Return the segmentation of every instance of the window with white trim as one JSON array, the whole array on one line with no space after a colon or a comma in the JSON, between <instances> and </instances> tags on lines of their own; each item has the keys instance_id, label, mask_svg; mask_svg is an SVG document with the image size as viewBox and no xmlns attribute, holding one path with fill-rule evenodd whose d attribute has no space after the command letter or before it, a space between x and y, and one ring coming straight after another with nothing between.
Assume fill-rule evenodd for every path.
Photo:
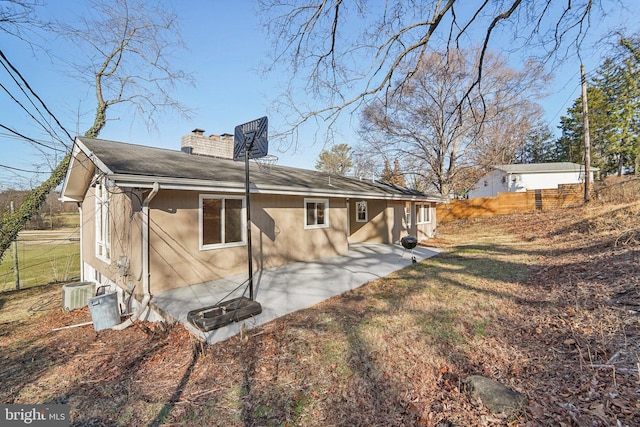
<instances>
[{"instance_id":1,"label":"window with white trim","mask_svg":"<svg viewBox=\"0 0 640 427\"><path fill-rule=\"evenodd\" d=\"M305 229L322 228L327 228L329 225L329 199L310 199L304 198L305 208L304 207L305 222Z\"/></svg>"},{"instance_id":2,"label":"window with white trim","mask_svg":"<svg viewBox=\"0 0 640 427\"><path fill-rule=\"evenodd\" d=\"M356 202L356 222L367 222L368 220L368 209L367 202L365 201L360 201Z\"/></svg>"},{"instance_id":3,"label":"window with white trim","mask_svg":"<svg viewBox=\"0 0 640 427\"><path fill-rule=\"evenodd\" d=\"M110 193L107 187L106 179L102 177L96 180L95 191L95 198L96 202L95 207L96 250L96 257L106 262L110 262L110 236L111 232L110 221Z\"/></svg>"},{"instance_id":4,"label":"window with white trim","mask_svg":"<svg viewBox=\"0 0 640 427\"><path fill-rule=\"evenodd\" d=\"M199 218L200 240L200 249L204 250L244 245L246 238L246 216L245 201L243 197L235 197L211 195L200 195Z\"/></svg>"},{"instance_id":5,"label":"window with white trim","mask_svg":"<svg viewBox=\"0 0 640 427\"><path fill-rule=\"evenodd\" d=\"M405 203L404 206L404 218L406 225L407 228L411 227L411 203Z\"/></svg>"},{"instance_id":6,"label":"window with white trim","mask_svg":"<svg viewBox=\"0 0 640 427\"><path fill-rule=\"evenodd\" d=\"M429 223L430 221L430 213L431 213L429 204L416 204L416 223L418 224Z\"/></svg>"}]
</instances>

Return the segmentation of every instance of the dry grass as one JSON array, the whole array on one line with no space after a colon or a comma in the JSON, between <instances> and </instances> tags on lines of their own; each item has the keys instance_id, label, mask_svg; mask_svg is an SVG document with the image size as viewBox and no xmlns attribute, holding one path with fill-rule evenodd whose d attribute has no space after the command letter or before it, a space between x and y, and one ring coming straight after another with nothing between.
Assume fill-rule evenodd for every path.
<instances>
[{"instance_id":1,"label":"dry grass","mask_svg":"<svg viewBox=\"0 0 640 427\"><path fill-rule=\"evenodd\" d=\"M442 254L306 310L297 312L219 344L202 347L181 328L139 324L122 332L106 331L96 334L90 327L51 332L51 328L88 321L86 309L66 314L58 309L2 318L0 380L3 385L0 397L4 403L69 402L74 425L214 425L249 426L414 425L437 426L462 425L639 425L640 337L638 279L640 271L637 240L621 237L636 227L640 203L525 214L444 224L437 243L446 249ZM527 395L529 405L513 415L494 415L461 388L462 379L471 374L486 375ZM39 302L40 295L25 292L0 294L2 309ZM59 286L45 288L43 295L59 299Z\"/></svg>"}]
</instances>

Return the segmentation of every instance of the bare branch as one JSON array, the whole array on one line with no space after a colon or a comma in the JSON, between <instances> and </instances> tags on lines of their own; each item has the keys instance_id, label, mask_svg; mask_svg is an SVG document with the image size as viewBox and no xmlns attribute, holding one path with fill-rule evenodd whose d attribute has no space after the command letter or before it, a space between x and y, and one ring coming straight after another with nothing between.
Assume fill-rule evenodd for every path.
<instances>
[{"instance_id":1,"label":"bare branch","mask_svg":"<svg viewBox=\"0 0 640 427\"><path fill-rule=\"evenodd\" d=\"M480 60L476 62L475 78L468 81L467 91L469 96L482 81L486 53L494 40L506 40L509 33L517 42L503 47L507 52L519 48L544 46L546 59L570 46L580 47L589 28L594 5L599 0L547 0L536 2L518 0L480 1L471 8L457 0L415 0L388 2L383 4L367 3L365 7L355 0L309 0L292 4L284 0L262 0L263 15L267 17L267 28L274 39L274 52L271 70L279 69L285 64L290 64L292 82L300 76L305 84L305 94L313 94L315 98L308 102L307 108L302 108L300 100L287 96L280 99L279 110L289 109L289 127L294 128L313 122L327 126L344 112L355 112L374 97L384 93L392 97L391 86L398 90L416 76L421 59L435 50L464 49L472 47L479 34L482 38ZM482 121L487 106L474 103L474 113ZM458 99L460 109L471 106L468 97L463 96ZM285 132L289 137L298 133Z\"/></svg>"},{"instance_id":2,"label":"bare branch","mask_svg":"<svg viewBox=\"0 0 640 427\"><path fill-rule=\"evenodd\" d=\"M430 53L423 58L419 68L411 81L397 82L401 89L392 89L389 95L381 95L363 109L361 135L364 141L362 149L369 146L386 158L400 158L404 163L406 172L427 177L433 188L446 197L452 192L463 193L471 182L473 171L478 169L479 163L493 151L504 153L513 158L531 125L527 119L533 116L536 108L528 99L536 94L532 92L541 76L533 67L518 72L509 68L503 58L489 52L485 56L485 72L484 83L475 87L471 92L467 89L476 77L472 71L477 69L477 61L467 61L474 54L469 51L451 50L441 53ZM484 114L479 117L476 113L477 104L484 105Z\"/></svg>"},{"instance_id":3,"label":"bare branch","mask_svg":"<svg viewBox=\"0 0 640 427\"><path fill-rule=\"evenodd\" d=\"M60 25L60 33L76 44L85 54L78 57L80 61L75 64L79 79L86 80L92 75L96 96L96 113L93 125L85 134L96 137L107 122L109 109L120 104L130 104L142 115L149 126L153 125L155 113L168 107L188 117L189 110L171 96L171 92L177 83L191 83L192 77L183 71L174 69L170 54L178 47L184 48L180 35L176 15L165 10L164 6L139 0L115 0L111 2L95 0L90 3L97 16L82 19L77 26Z\"/></svg>"}]
</instances>

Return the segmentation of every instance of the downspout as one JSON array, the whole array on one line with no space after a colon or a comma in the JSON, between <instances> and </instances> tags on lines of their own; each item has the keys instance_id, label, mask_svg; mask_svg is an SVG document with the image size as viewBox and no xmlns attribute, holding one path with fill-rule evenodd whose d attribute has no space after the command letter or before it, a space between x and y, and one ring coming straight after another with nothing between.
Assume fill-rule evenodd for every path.
<instances>
[{"instance_id":1,"label":"downspout","mask_svg":"<svg viewBox=\"0 0 640 427\"><path fill-rule=\"evenodd\" d=\"M149 275L149 204L159 191L160 187L158 183L154 181L153 188L143 202L142 207L142 271L143 299L138 310L134 313L125 321L112 327L113 330L122 330L133 324L146 309L151 298L150 290Z\"/></svg>"},{"instance_id":2,"label":"downspout","mask_svg":"<svg viewBox=\"0 0 640 427\"><path fill-rule=\"evenodd\" d=\"M350 205L349 198L346 198L346 214L347 218L346 225L346 235L347 245L348 251L350 248L350 236L351 232L350 213Z\"/></svg>"},{"instance_id":3,"label":"downspout","mask_svg":"<svg viewBox=\"0 0 640 427\"><path fill-rule=\"evenodd\" d=\"M83 258L83 216L82 203L78 202L77 201L77 205L79 214L79 236L80 254L79 258L80 266L80 282L85 281L84 265Z\"/></svg>"}]
</instances>

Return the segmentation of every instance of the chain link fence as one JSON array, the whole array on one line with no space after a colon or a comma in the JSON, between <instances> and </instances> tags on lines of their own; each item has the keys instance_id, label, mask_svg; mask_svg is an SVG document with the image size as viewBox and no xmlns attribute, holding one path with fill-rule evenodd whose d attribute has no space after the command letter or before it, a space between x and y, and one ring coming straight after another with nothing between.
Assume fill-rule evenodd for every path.
<instances>
[{"instance_id":1,"label":"chain link fence","mask_svg":"<svg viewBox=\"0 0 640 427\"><path fill-rule=\"evenodd\" d=\"M78 230L55 230L53 231L25 231L21 232L18 239L13 243L14 247L7 250L0 266L0 292L8 291L53 283L74 281L80 279L80 242Z\"/></svg>"}]
</instances>

